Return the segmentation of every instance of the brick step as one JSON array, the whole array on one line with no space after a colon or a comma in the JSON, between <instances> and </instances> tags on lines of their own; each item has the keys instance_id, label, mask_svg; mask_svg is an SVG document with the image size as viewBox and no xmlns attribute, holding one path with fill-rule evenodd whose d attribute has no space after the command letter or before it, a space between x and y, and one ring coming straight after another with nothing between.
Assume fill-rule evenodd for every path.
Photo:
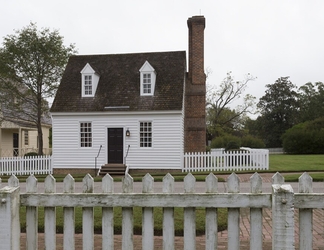
<instances>
[{"instance_id":1,"label":"brick step","mask_svg":"<svg viewBox=\"0 0 324 250\"><path fill-rule=\"evenodd\" d=\"M124 175L126 170L126 165L124 164L106 164L102 166L100 171L99 174L101 176L103 176L107 174L112 175Z\"/></svg>"}]
</instances>

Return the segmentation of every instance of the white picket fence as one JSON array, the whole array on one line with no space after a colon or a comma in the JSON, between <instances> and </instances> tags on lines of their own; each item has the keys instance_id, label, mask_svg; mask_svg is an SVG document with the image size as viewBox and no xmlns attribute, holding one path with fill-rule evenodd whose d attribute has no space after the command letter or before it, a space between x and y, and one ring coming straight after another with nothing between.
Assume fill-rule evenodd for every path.
<instances>
[{"instance_id":1,"label":"white picket fence","mask_svg":"<svg viewBox=\"0 0 324 250\"><path fill-rule=\"evenodd\" d=\"M162 189L158 191L154 190L154 178L148 174L142 179L142 193L134 193L132 176L126 175L123 180L121 193L114 193L114 179L107 174L102 180L102 193L94 193L94 180L89 174L84 177L82 185L83 193L75 193L75 185L73 177L69 174L65 177L63 185L63 193L56 193L56 182L52 175L46 176L44 191L38 191L36 176L30 176L26 182L26 193L21 193L18 180L14 175L9 179L8 185L0 190L0 223L6 227L0 227L0 250L20 249L20 239L19 206L26 206L26 230L27 244L26 249L38 249L37 220L37 207L44 207L45 239L45 249L56 250L56 207L63 206L64 228L64 234L63 239L64 249L75 249L74 227L75 207L83 207L82 223L83 249L94 249L94 207L102 207L102 241L102 249L109 250L114 249L114 207L122 207L122 250L133 250L133 207L142 207L142 250L154 250L154 222L153 209L157 207L163 207L163 249L175 249L174 222L174 207L184 208L184 250L196 250L195 210L198 206L206 209L206 223L205 227L206 235L205 249L218 249L217 208L228 208L228 249L235 250L240 250L240 208L250 208L250 249L262 249L262 208L272 208L272 249L295 249L295 239L294 210L299 209L299 250L313 249L312 233L313 223L312 218L313 208L324 209L324 193L313 193L312 186L312 178L305 172L299 179L299 191L295 193L290 185L284 183L284 178L278 173L273 176L272 193L262 193L262 178L256 172L250 179L251 186L250 193L240 193L239 187L240 183L238 176L233 173L227 180L227 188L225 193L218 193L218 178L212 174L207 175L205 183L206 189L205 193L195 193L196 180L190 172L184 179L184 192L174 193L174 179L169 173L163 178Z\"/></svg>"},{"instance_id":2,"label":"white picket fence","mask_svg":"<svg viewBox=\"0 0 324 250\"><path fill-rule=\"evenodd\" d=\"M184 163L183 172L210 171L230 171L259 170L269 170L269 150L265 149L261 149L241 148L241 151L229 151L221 150L209 152L184 153Z\"/></svg>"},{"instance_id":3,"label":"white picket fence","mask_svg":"<svg viewBox=\"0 0 324 250\"><path fill-rule=\"evenodd\" d=\"M53 173L52 163L52 159L51 156L47 155L42 155L44 156L37 156L15 157L6 157L0 158L0 175L21 175L42 174L49 174Z\"/></svg>"}]
</instances>

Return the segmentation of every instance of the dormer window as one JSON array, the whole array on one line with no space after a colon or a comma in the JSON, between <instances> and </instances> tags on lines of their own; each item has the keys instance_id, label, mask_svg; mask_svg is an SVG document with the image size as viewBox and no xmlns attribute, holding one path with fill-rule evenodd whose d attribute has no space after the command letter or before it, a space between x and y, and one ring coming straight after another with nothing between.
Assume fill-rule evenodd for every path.
<instances>
[{"instance_id":1,"label":"dormer window","mask_svg":"<svg viewBox=\"0 0 324 250\"><path fill-rule=\"evenodd\" d=\"M99 79L99 74L95 72L93 68L87 63L80 73L81 73L82 81L82 94L81 92L82 97L94 97L98 85Z\"/></svg>"},{"instance_id":2,"label":"dormer window","mask_svg":"<svg viewBox=\"0 0 324 250\"><path fill-rule=\"evenodd\" d=\"M150 94L152 93L151 78L151 74L149 73L144 73L143 76L143 93L146 94Z\"/></svg>"},{"instance_id":3,"label":"dormer window","mask_svg":"<svg viewBox=\"0 0 324 250\"><path fill-rule=\"evenodd\" d=\"M84 91L85 95L92 95L92 75L84 75Z\"/></svg>"},{"instance_id":4,"label":"dormer window","mask_svg":"<svg viewBox=\"0 0 324 250\"><path fill-rule=\"evenodd\" d=\"M147 96L154 95L155 84L156 78L156 73L154 69L149 63L150 62L146 61L139 71L140 71L140 89L141 93L139 93L143 96Z\"/></svg>"}]
</instances>

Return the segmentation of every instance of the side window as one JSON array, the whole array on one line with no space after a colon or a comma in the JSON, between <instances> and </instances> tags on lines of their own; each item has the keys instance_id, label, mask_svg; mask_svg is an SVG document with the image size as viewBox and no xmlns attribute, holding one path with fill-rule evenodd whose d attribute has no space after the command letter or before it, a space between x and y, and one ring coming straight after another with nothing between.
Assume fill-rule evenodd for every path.
<instances>
[{"instance_id":1,"label":"side window","mask_svg":"<svg viewBox=\"0 0 324 250\"><path fill-rule=\"evenodd\" d=\"M80 125L80 146L83 147L92 147L92 123L90 122L81 122Z\"/></svg>"},{"instance_id":2,"label":"side window","mask_svg":"<svg viewBox=\"0 0 324 250\"><path fill-rule=\"evenodd\" d=\"M24 144L25 146L29 145L29 135L28 130L25 130L24 133Z\"/></svg>"},{"instance_id":3,"label":"side window","mask_svg":"<svg viewBox=\"0 0 324 250\"><path fill-rule=\"evenodd\" d=\"M152 147L152 122L140 122L140 147Z\"/></svg>"}]
</instances>

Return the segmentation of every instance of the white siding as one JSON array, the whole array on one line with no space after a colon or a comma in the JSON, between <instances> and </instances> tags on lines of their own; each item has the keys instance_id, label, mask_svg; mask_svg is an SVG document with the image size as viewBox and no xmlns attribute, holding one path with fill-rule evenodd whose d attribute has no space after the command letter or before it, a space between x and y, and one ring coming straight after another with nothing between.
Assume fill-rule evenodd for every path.
<instances>
[{"instance_id":1,"label":"white siding","mask_svg":"<svg viewBox=\"0 0 324 250\"><path fill-rule=\"evenodd\" d=\"M107 128L112 127L124 128L124 154L125 156L128 145L130 145L128 156L126 162L131 168L154 169L154 168L163 169L181 169L183 161L183 121L181 113L143 114L107 114L101 115L97 114L81 115L72 115L52 114L53 120L53 168L95 168L95 159L101 144L102 146L101 152L97 160L97 167L108 162L107 155ZM139 127L140 121L152 121L153 148L140 148L139 143ZM92 122L92 135L93 139L91 148L81 148L79 140L79 126L80 122ZM131 136L126 138L125 132L129 128Z\"/></svg>"}]
</instances>

